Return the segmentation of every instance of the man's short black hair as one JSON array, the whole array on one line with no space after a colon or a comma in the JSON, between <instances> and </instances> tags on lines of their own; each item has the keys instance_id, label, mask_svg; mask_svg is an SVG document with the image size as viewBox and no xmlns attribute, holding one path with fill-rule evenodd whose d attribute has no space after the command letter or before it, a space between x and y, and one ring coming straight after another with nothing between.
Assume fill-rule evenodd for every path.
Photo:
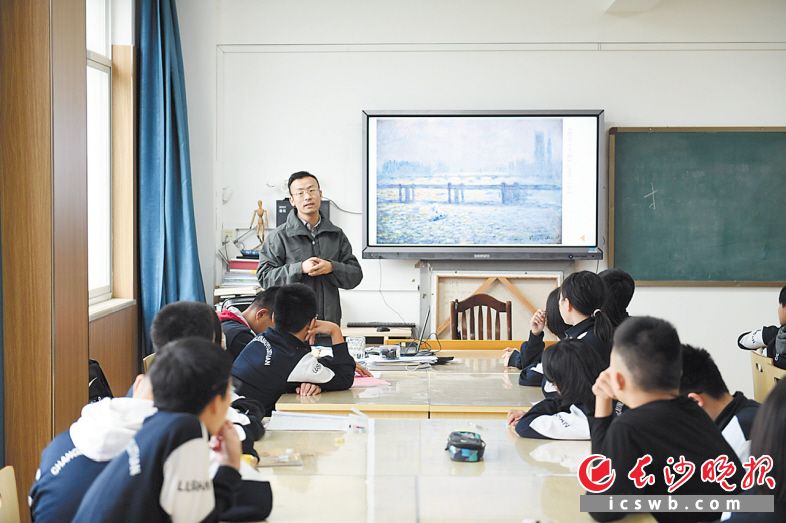
<instances>
[{"instance_id":1,"label":"man's short black hair","mask_svg":"<svg viewBox=\"0 0 786 523\"><path fill-rule=\"evenodd\" d=\"M648 316L632 317L624 321L617 329L614 337L613 350L623 361L632 374L637 387L646 392L663 391L671 391L679 388L682 369L681 344L676 330L668 321Z\"/></svg>"},{"instance_id":2,"label":"man's short black hair","mask_svg":"<svg viewBox=\"0 0 786 523\"><path fill-rule=\"evenodd\" d=\"M780 305L786 307L786 286L785 286L780 290L779 297L779 301Z\"/></svg>"},{"instance_id":3,"label":"man's short black hair","mask_svg":"<svg viewBox=\"0 0 786 523\"><path fill-rule=\"evenodd\" d=\"M631 275L621 269L611 268L598 273L606 288L606 298L604 302L603 309L607 314L615 327L624 321L628 316L627 308L634 294L635 288L635 283Z\"/></svg>"},{"instance_id":4,"label":"man's short black hair","mask_svg":"<svg viewBox=\"0 0 786 523\"><path fill-rule=\"evenodd\" d=\"M682 377L680 383L680 393L684 395L691 393L705 393L716 399L720 399L729 392L718 368L711 356L706 350L683 344L682 349Z\"/></svg>"},{"instance_id":5,"label":"man's short black hair","mask_svg":"<svg viewBox=\"0 0 786 523\"><path fill-rule=\"evenodd\" d=\"M272 311L280 286L272 286L258 292L250 306L251 307L260 309L261 308L267 309L268 311Z\"/></svg>"},{"instance_id":6,"label":"man's short black hair","mask_svg":"<svg viewBox=\"0 0 786 523\"><path fill-rule=\"evenodd\" d=\"M312 289L302 284L290 284L281 287L278 291L273 309L275 325L277 329L283 332L295 333L300 331L316 317L317 313L316 295Z\"/></svg>"},{"instance_id":7,"label":"man's short black hair","mask_svg":"<svg viewBox=\"0 0 786 523\"><path fill-rule=\"evenodd\" d=\"M216 395L226 396L232 364L232 357L214 343L203 338L189 337L173 341L165 345L158 351L155 362L148 373L152 386L155 406L162 411L183 412L198 415Z\"/></svg>"},{"instance_id":8,"label":"man's short black hair","mask_svg":"<svg viewBox=\"0 0 786 523\"><path fill-rule=\"evenodd\" d=\"M316 181L318 189L320 186L319 181L316 176L306 171L299 171L290 175L287 187L291 195L291 184L296 180L308 177L312 178Z\"/></svg>"},{"instance_id":9,"label":"man's short black hair","mask_svg":"<svg viewBox=\"0 0 786 523\"><path fill-rule=\"evenodd\" d=\"M155 352L169 342L186 337L200 337L220 345L222 338L221 324L213 307L203 302L179 301L164 306L156 315L151 326L151 338Z\"/></svg>"}]
</instances>

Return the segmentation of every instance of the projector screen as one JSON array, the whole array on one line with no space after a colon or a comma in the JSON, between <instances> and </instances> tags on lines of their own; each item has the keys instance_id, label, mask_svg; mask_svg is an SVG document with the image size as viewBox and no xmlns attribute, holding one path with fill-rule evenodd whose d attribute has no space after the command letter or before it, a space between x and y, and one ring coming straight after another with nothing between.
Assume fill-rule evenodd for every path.
<instances>
[{"instance_id":1,"label":"projector screen","mask_svg":"<svg viewBox=\"0 0 786 523\"><path fill-rule=\"evenodd\" d=\"M600 161L600 138L603 127L602 110L549 112L472 112L434 113L364 112L365 144L365 203L364 258L408 257L415 258L488 258L501 259L530 258L543 259L598 258L598 192Z\"/></svg>"}]
</instances>

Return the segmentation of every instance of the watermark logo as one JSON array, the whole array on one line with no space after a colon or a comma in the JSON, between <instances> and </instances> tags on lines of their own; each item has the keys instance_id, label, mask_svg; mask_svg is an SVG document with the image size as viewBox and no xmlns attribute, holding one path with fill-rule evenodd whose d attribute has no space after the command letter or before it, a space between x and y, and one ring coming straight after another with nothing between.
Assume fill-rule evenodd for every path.
<instances>
[{"instance_id":1,"label":"watermark logo","mask_svg":"<svg viewBox=\"0 0 786 523\"><path fill-rule=\"evenodd\" d=\"M584 459L580 465L577 472L578 480L582 487L591 493L597 494L607 491L614 483L616 476L616 472L612 467L611 459L599 454L593 454Z\"/></svg>"}]
</instances>

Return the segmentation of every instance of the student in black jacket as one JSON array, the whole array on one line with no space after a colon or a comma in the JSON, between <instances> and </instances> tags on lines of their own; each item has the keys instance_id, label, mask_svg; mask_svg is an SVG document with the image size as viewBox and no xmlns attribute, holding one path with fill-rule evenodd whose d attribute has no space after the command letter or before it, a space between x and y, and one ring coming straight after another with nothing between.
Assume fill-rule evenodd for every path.
<instances>
[{"instance_id":1,"label":"student in black jacket","mask_svg":"<svg viewBox=\"0 0 786 523\"><path fill-rule=\"evenodd\" d=\"M759 410L753 425L751 440L751 455L758 457L768 455L773 459L774 467L770 475L775 481L775 489L771 490L764 486L752 489L750 494L774 494L774 512L768 513L733 513L728 521L735 523L781 523L786 520L786 462L786 380L780 380L769 394Z\"/></svg>"},{"instance_id":2,"label":"student in black jacket","mask_svg":"<svg viewBox=\"0 0 786 523\"><path fill-rule=\"evenodd\" d=\"M598 376L606 367L594 351L588 350L580 340L564 340L543 351L543 367L546 378L558 388L558 396L544 399L527 411L512 411L508 413L508 424L520 437L546 439L586 440L590 438L588 418L594 411L595 397L591 389Z\"/></svg>"},{"instance_id":3,"label":"student in black jacket","mask_svg":"<svg viewBox=\"0 0 786 523\"><path fill-rule=\"evenodd\" d=\"M741 462L745 462L750 454L750 436L754 420L760 405L756 401L749 399L740 391L731 394L710 354L706 350L687 345L682 345L682 358L683 370L680 385L680 393L696 402L714 421L726 440L731 445Z\"/></svg>"},{"instance_id":4,"label":"student in black jacket","mask_svg":"<svg viewBox=\"0 0 786 523\"><path fill-rule=\"evenodd\" d=\"M543 372L541 358L545 347L544 338L544 329L547 328L560 340L565 338L565 331L568 327L563 320L559 309L560 289L556 288L548 295L545 310L537 310L531 320L529 338L521 346L519 351L508 347L503 353L503 358L505 365L522 369L519 379L519 385L526 386L541 386L543 379Z\"/></svg>"},{"instance_id":5,"label":"student in black jacket","mask_svg":"<svg viewBox=\"0 0 786 523\"><path fill-rule=\"evenodd\" d=\"M681 346L676 330L666 321L649 317L632 317L622 323L615 333L610 365L599 377L593 388L596 397L595 415L589 419L593 453L609 457L616 474L614 484L601 496L624 495L668 495L663 472L670 457L677 461L682 455L697 466L694 475L673 494L678 495L726 495L738 492L743 473L739 460L714 423L695 402L678 394L682 369ZM702 482L700 473L703 462L724 455L736 466L736 472L728 481L737 487L736 492L725 492L717 482ZM697 513L657 512L652 515L660 522L716 521L721 513ZM638 490L628 475L645 452L653 459L644 472L654 475L654 483ZM624 517L623 513L591 513L597 521L612 521ZM629 409L612 419L612 401L621 400Z\"/></svg>"},{"instance_id":6,"label":"student in black jacket","mask_svg":"<svg viewBox=\"0 0 786 523\"><path fill-rule=\"evenodd\" d=\"M778 319L780 327L772 325L763 327L759 329L742 333L738 338L738 347L747 350L755 350L764 349L763 352L767 357L774 359L775 365L781 368L786 368L786 355L780 354L776 349L776 342L779 331L783 331L786 327L786 285L780 290L779 297L779 304L777 310Z\"/></svg>"},{"instance_id":7,"label":"student in black jacket","mask_svg":"<svg viewBox=\"0 0 786 523\"><path fill-rule=\"evenodd\" d=\"M615 328L619 326L623 321L629 317L627 308L632 299L635 289L635 283L631 275L621 269L611 268L598 273L606 288L606 299L602 308L609 318Z\"/></svg>"},{"instance_id":8,"label":"student in black jacket","mask_svg":"<svg viewBox=\"0 0 786 523\"><path fill-rule=\"evenodd\" d=\"M317 309L315 292L303 284L284 285L279 289L274 306L274 317L275 325L256 337L242 352L233 364L232 373L237 382L240 393L259 402L269 416L280 396L285 393L296 392L304 396L318 394L322 391L349 389L354 382L355 360L350 356L340 328L336 324L316 319ZM319 334L330 336L333 347L333 356L318 358L312 354L309 343Z\"/></svg>"},{"instance_id":9,"label":"student in black jacket","mask_svg":"<svg viewBox=\"0 0 786 523\"><path fill-rule=\"evenodd\" d=\"M72 521L84 522L143 521L147 523L170 521L218 521L223 511L231 506L241 481L240 472L241 448L236 431L225 417L230 404L231 382L231 357L208 340L187 338L172 343L163 348L149 374L158 411L147 419L123 452L110 462L92 484ZM211 446L218 457L218 470L211 480L209 454Z\"/></svg>"},{"instance_id":10,"label":"student in black jacket","mask_svg":"<svg viewBox=\"0 0 786 523\"><path fill-rule=\"evenodd\" d=\"M589 271L581 271L573 273L566 277L561 287L561 295L559 303L561 315L566 324L571 325L565 332L567 339L580 339L597 353L603 362L608 364L614 327L606 312L602 309L606 299L606 287L598 275Z\"/></svg>"},{"instance_id":11,"label":"student in black jacket","mask_svg":"<svg viewBox=\"0 0 786 523\"><path fill-rule=\"evenodd\" d=\"M261 333L273 325L272 315L273 311L273 306L279 286L273 286L258 292L253 301L245 310L241 311L235 307L223 308L218 314L225 339L226 349L231 355L234 360L251 340L255 337L257 333Z\"/></svg>"}]
</instances>

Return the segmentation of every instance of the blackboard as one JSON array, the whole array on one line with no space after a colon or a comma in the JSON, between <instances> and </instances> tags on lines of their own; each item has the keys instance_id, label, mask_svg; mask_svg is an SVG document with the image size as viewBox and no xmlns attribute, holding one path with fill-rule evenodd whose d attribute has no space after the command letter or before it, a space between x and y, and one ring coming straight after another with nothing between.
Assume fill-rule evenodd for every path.
<instances>
[{"instance_id":1,"label":"blackboard","mask_svg":"<svg viewBox=\"0 0 786 523\"><path fill-rule=\"evenodd\" d=\"M612 128L609 137L611 264L629 272L639 283L700 285L705 284L772 284L786 281L786 128Z\"/></svg>"}]
</instances>

